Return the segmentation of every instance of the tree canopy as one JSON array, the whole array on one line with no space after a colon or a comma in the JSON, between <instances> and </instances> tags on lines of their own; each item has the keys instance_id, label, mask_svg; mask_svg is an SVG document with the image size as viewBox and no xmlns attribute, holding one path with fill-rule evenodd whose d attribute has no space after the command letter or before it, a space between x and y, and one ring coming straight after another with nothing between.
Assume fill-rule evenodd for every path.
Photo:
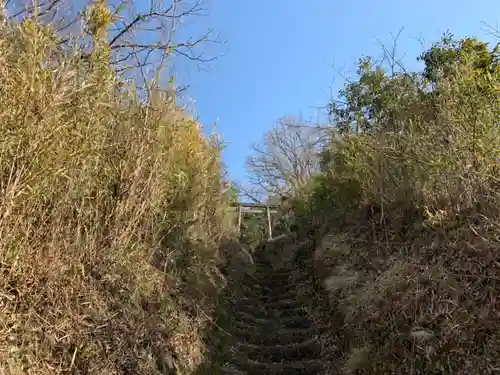
<instances>
[{"instance_id":1,"label":"tree canopy","mask_svg":"<svg viewBox=\"0 0 500 375\"><path fill-rule=\"evenodd\" d=\"M488 43L482 42L475 38L466 38L458 41L449 34L445 34L440 41L421 54L417 59L425 64L423 71L409 72L398 62L392 65L390 72L380 64L375 64L370 57L364 57L359 60L357 72L357 79L349 82L339 91L338 99L331 101L328 106L332 124L343 133L371 133L382 130L387 131L402 131L404 125L409 117L428 119L433 115L433 99L439 94L436 85L439 79L450 77L468 66L472 67L468 75L482 75L495 74L498 70L500 48L498 43L493 49L489 49Z\"/></svg>"}]
</instances>

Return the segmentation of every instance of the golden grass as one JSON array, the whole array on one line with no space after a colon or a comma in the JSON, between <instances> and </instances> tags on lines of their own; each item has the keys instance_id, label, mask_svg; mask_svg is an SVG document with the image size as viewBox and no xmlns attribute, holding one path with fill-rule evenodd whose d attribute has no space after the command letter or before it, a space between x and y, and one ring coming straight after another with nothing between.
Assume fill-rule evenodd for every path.
<instances>
[{"instance_id":1,"label":"golden grass","mask_svg":"<svg viewBox=\"0 0 500 375\"><path fill-rule=\"evenodd\" d=\"M77 54L62 53L51 30L25 20L21 25L6 24L0 27L0 374L165 374L172 367L192 372L203 360L205 349L202 336L210 321L214 295L224 282L216 267L220 261L218 247L226 232L224 225L224 206L220 193L219 151L202 137L198 124L172 105L168 98L156 97L149 103L139 101L134 91L117 82L102 56L86 62Z\"/></svg>"},{"instance_id":2,"label":"golden grass","mask_svg":"<svg viewBox=\"0 0 500 375\"><path fill-rule=\"evenodd\" d=\"M405 123L404 132L351 136L336 141L331 149L326 151L324 170L314 183L305 200L298 203L297 218L310 221L318 216L330 232L310 255L331 301L334 330L342 337L337 344L343 351L336 370L359 374L492 374L500 370L500 301L498 297L500 274L498 259L500 228L500 207L498 155L500 141L498 129L500 73L479 74L465 63L452 75L436 84L439 95L433 98L433 116L414 117Z\"/></svg>"}]
</instances>

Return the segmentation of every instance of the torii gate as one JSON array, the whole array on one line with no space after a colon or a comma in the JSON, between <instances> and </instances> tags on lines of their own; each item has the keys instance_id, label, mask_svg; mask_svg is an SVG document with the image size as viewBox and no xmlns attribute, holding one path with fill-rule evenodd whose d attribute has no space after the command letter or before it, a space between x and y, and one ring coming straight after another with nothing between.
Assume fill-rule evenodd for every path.
<instances>
[{"instance_id":1,"label":"torii gate","mask_svg":"<svg viewBox=\"0 0 500 375\"><path fill-rule=\"evenodd\" d=\"M241 232L242 216L243 211L251 213L261 213L264 208L267 215L268 229L268 233L269 239L272 239L272 225L271 214L278 213L278 205L272 205L256 203L251 203L235 202L230 204L231 207L236 207L238 210L238 231Z\"/></svg>"}]
</instances>

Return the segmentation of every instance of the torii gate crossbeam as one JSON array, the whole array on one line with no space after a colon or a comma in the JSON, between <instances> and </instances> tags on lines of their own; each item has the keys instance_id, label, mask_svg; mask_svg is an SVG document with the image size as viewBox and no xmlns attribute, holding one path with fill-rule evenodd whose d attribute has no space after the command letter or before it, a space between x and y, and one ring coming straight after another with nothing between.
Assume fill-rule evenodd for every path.
<instances>
[{"instance_id":1,"label":"torii gate crossbeam","mask_svg":"<svg viewBox=\"0 0 500 375\"><path fill-rule=\"evenodd\" d=\"M246 210L246 212L262 212L258 209L265 209L267 215L268 233L269 239L272 239L272 226L271 213L277 213L278 205L271 205L256 203L235 202L230 204L231 207L236 207L238 210L238 231L241 231L242 217L243 208L248 208L251 210Z\"/></svg>"}]
</instances>

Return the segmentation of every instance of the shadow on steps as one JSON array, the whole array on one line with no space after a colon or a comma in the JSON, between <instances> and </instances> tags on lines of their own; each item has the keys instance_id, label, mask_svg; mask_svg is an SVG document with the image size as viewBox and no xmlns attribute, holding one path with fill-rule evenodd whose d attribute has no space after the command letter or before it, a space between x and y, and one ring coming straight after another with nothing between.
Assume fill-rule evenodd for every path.
<instances>
[{"instance_id":1,"label":"shadow on steps","mask_svg":"<svg viewBox=\"0 0 500 375\"><path fill-rule=\"evenodd\" d=\"M316 325L310 314L313 289L313 280L298 265L295 249L289 238L285 237L271 244L268 244L253 255L255 263L252 272L244 271L237 280L231 280L230 286L221 297L216 326L207 336L207 342L216 343L212 349L211 366L199 370L196 375L237 374L258 375L283 375L287 374L302 375L316 375L321 373L323 367L320 358L322 347L320 333L325 329Z\"/></svg>"}]
</instances>

